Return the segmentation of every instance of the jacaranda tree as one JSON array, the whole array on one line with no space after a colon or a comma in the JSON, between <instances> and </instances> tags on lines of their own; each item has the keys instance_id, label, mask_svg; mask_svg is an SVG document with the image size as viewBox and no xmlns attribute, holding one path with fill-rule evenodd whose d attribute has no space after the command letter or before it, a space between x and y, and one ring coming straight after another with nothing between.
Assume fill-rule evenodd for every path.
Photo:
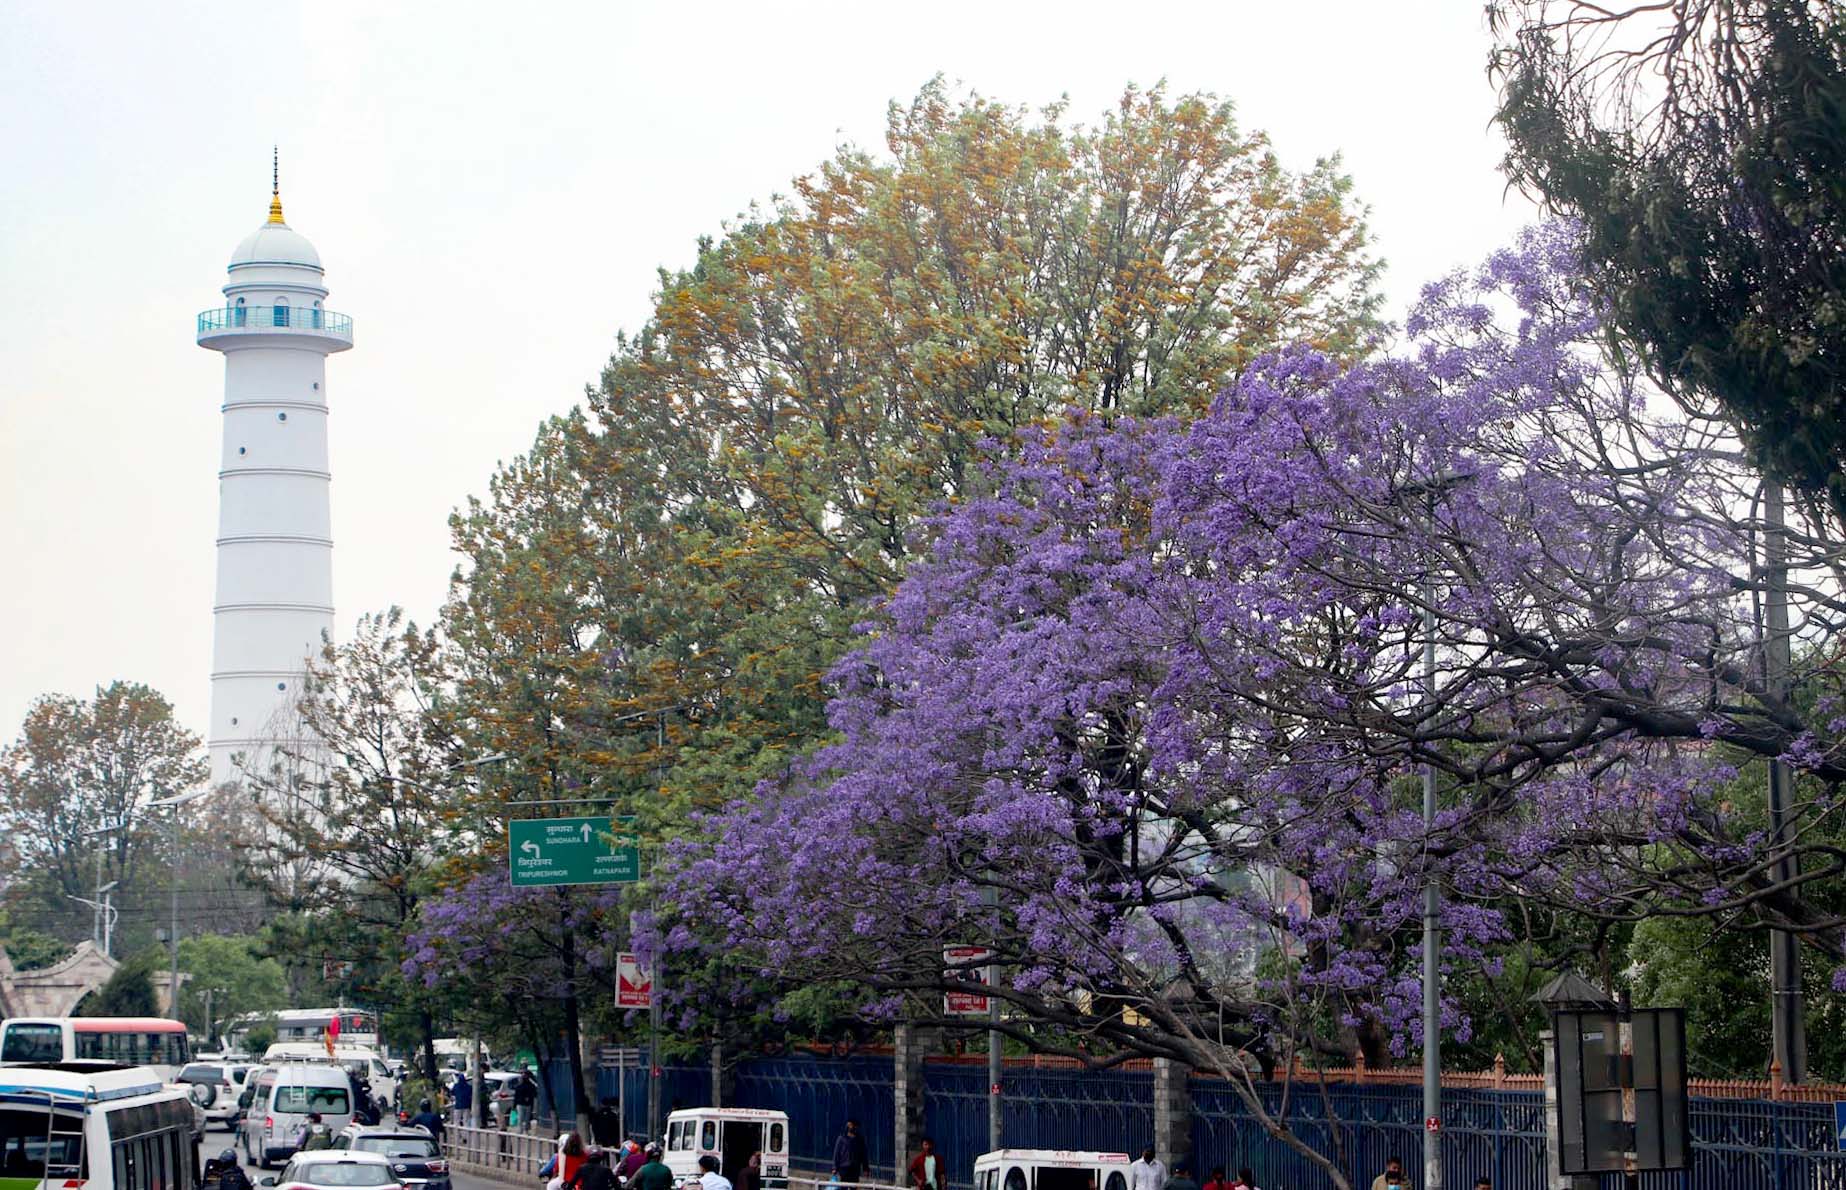
<instances>
[{"instance_id":1,"label":"jacaranda tree","mask_svg":"<svg viewBox=\"0 0 1846 1190\"><path fill-rule=\"evenodd\" d=\"M1828 841L1845 727L1836 709L1808 710L1765 692L1751 627L1751 488L1734 442L1652 410L1645 391L1607 369L1596 350L1601 324L1577 265L1575 229L1554 226L1477 272L1432 286L1406 326L1405 342L1352 367L1309 347L1271 356L1190 425L1080 413L987 465L988 493L943 512L926 526L927 552L833 673L830 719L841 740L787 779L707 820L708 836L678 850L668 912L648 930L652 946L692 968L715 956L792 984L843 979L862 989L867 1012L931 1019L971 972L945 970L943 946L992 946L1005 973L1003 1028L1036 1048L1116 1061L1126 1054L1168 1056L1231 1078L1250 1110L1344 1186L1327 1156L1286 1134L1256 1089L1257 1070L1289 1057L1418 1044L1418 926L1424 888L1444 890L1442 964L1493 973L1510 897L1618 919L1647 910L1785 924L1838 954L1840 917L1826 903L1846 853ZM1723 796L1737 755L1783 755L1800 765L1804 881L1778 885L1769 875L1776 848L1736 828ZM1819 657L1807 674L1805 707L1833 708L1840 675ZM1414 778L1430 765L1439 775L1442 809L1425 830ZM1451 1004L1444 1026L1464 1036L1471 1023ZM1808 587L1813 602L1836 598L1833 579Z\"/></svg>"}]
</instances>

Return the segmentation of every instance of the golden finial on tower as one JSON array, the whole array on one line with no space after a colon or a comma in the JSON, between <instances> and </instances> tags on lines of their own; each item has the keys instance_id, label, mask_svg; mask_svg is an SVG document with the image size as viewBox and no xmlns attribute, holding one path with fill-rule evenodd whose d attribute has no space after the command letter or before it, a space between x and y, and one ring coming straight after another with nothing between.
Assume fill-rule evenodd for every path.
<instances>
[{"instance_id":1,"label":"golden finial on tower","mask_svg":"<svg viewBox=\"0 0 1846 1190\"><path fill-rule=\"evenodd\" d=\"M272 145L272 199L270 205L268 222L274 224L284 224L283 210L279 194L279 147Z\"/></svg>"}]
</instances>

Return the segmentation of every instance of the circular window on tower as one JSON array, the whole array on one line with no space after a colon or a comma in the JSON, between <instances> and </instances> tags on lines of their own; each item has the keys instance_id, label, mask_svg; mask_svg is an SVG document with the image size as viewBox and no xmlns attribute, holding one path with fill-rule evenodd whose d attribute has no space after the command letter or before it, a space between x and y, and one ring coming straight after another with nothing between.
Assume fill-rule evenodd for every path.
<instances>
[{"instance_id":1,"label":"circular window on tower","mask_svg":"<svg viewBox=\"0 0 1846 1190\"><path fill-rule=\"evenodd\" d=\"M280 691L286 689L286 683L282 682L277 682L277 689Z\"/></svg>"},{"instance_id":2,"label":"circular window on tower","mask_svg":"<svg viewBox=\"0 0 1846 1190\"><path fill-rule=\"evenodd\" d=\"M277 416L279 422L286 422L287 418L287 412L279 412Z\"/></svg>"},{"instance_id":3,"label":"circular window on tower","mask_svg":"<svg viewBox=\"0 0 1846 1190\"><path fill-rule=\"evenodd\" d=\"M230 720L231 725L234 726L238 725L239 721L237 717L233 716Z\"/></svg>"},{"instance_id":4,"label":"circular window on tower","mask_svg":"<svg viewBox=\"0 0 1846 1190\"><path fill-rule=\"evenodd\" d=\"M240 446L238 449L238 454L241 456L245 455L248 448Z\"/></svg>"}]
</instances>

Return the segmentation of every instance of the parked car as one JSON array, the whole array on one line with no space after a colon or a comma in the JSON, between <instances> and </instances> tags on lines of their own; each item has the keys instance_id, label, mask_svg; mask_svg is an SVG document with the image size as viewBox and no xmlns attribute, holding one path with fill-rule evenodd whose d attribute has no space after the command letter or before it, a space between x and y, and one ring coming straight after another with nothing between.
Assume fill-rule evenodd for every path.
<instances>
[{"instance_id":1,"label":"parked car","mask_svg":"<svg viewBox=\"0 0 1846 1190\"><path fill-rule=\"evenodd\" d=\"M281 1174L260 1179L259 1185L284 1190L404 1190L402 1183L395 1178L389 1162L378 1154L356 1153L338 1149L325 1149L296 1154L288 1161Z\"/></svg>"},{"instance_id":2,"label":"parked car","mask_svg":"<svg viewBox=\"0 0 1846 1190\"><path fill-rule=\"evenodd\" d=\"M426 1129L410 1126L372 1126L355 1125L345 1130L335 1141L336 1147L357 1153L371 1153L386 1157L398 1181L413 1190L450 1190L451 1185L448 1162L442 1157L439 1145Z\"/></svg>"}]
</instances>

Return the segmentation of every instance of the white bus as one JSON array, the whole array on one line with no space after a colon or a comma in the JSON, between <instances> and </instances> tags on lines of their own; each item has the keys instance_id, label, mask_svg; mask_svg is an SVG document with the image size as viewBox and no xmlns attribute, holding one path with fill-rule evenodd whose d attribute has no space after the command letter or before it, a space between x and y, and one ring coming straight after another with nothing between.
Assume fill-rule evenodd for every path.
<instances>
[{"instance_id":1,"label":"white bus","mask_svg":"<svg viewBox=\"0 0 1846 1190\"><path fill-rule=\"evenodd\" d=\"M0 1190L195 1190L199 1183L192 1106L184 1091L166 1087L150 1069L98 1065L88 1069L21 1063L0 1070Z\"/></svg>"},{"instance_id":2,"label":"white bus","mask_svg":"<svg viewBox=\"0 0 1846 1190\"><path fill-rule=\"evenodd\" d=\"M276 1041L284 1043L322 1042L337 1016L341 1025L335 1044L374 1048L378 1045L377 1017L369 1011L344 1007L311 1010L287 1010L270 1014L254 1014L241 1017L225 1027L227 1042L242 1050L246 1049L248 1034L253 1027L265 1022L274 1023Z\"/></svg>"},{"instance_id":3,"label":"white bus","mask_svg":"<svg viewBox=\"0 0 1846 1190\"><path fill-rule=\"evenodd\" d=\"M783 1111L735 1108L691 1108L669 1113L663 1160L679 1184L700 1177L699 1157L711 1156L719 1160L720 1173L734 1182L753 1154L761 1154L761 1179L765 1190L782 1190L786 1187L791 1146L788 1116Z\"/></svg>"},{"instance_id":4,"label":"white bus","mask_svg":"<svg viewBox=\"0 0 1846 1190\"><path fill-rule=\"evenodd\" d=\"M192 1056L185 1025L181 1021L165 1018L101 1017L12 1017L0 1022L0 1063L46 1063L88 1061L148 1067L158 1072L162 1082L173 1082Z\"/></svg>"},{"instance_id":5,"label":"white bus","mask_svg":"<svg viewBox=\"0 0 1846 1190\"><path fill-rule=\"evenodd\" d=\"M1015 1149L1003 1149L978 1156L974 1164L974 1190L1127 1190L1129 1183L1129 1166L1133 1158L1127 1153L1109 1152Z\"/></svg>"}]
</instances>

